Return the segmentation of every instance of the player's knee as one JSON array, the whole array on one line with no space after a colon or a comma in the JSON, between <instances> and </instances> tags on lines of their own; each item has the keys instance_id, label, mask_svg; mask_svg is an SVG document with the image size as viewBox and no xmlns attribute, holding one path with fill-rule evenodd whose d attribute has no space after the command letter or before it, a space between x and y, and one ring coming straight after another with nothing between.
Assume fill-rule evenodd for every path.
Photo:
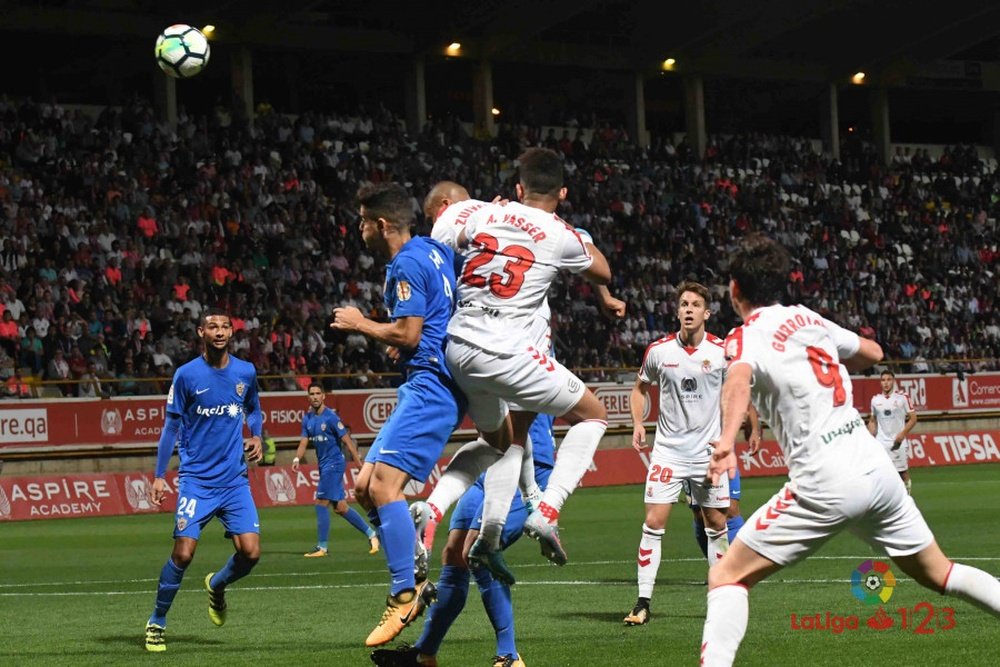
<instances>
[{"instance_id":1,"label":"player's knee","mask_svg":"<svg viewBox=\"0 0 1000 667\"><path fill-rule=\"evenodd\" d=\"M348 511L348 506L345 502L341 501L333 505L334 512L339 515L342 516L346 515Z\"/></svg>"},{"instance_id":2,"label":"player's knee","mask_svg":"<svg viewBox=\"0 0 1000 667\"><path fill-rule=\"evenodd\" d=\"M175 566L181 569L186 569L190 564L193 558L194 553L192 549L182 548L179 549L175 548L171 556L171 559Z\"/></svg>"},{"instance_id":3,"label":"player's knee","mask_svg":"<svg viewBox=\"0 0 1000 667\"><path fill-rule=\"evenodd\" d=\"M260 549L259 544L253 546L241 548L239 554L241 558L252 566L258 562L260 557Z\"/></svg>"},{"instance_id":4,"label":"player's knee","mask_svg":"<svg viewBox=\"0 0 1000 667\"><path fill-rule=\"evenodd\" d=\"M453 544L449 542L442 551L442 565L448 565L458 567L467 567L464 552L463 545L459 544Z\"/></svg>"}]
</instances>

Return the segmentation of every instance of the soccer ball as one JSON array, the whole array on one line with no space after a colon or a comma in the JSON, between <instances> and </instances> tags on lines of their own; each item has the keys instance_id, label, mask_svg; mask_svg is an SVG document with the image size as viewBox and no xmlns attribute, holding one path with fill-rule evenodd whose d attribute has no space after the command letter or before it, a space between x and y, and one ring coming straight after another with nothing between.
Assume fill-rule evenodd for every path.
<instances>
[{"instance_id":1,"label":"soccer ball","mask_svg":"<svg viewBox=\"0 0 1000 667\"><path fill-rule=\"evenodd\" d=\"M174 24L165 29L158 37L156 41L154 52L159 67L168 75L174 78L188 78L194 76L203 70L209 61L210 49L208 41L204 34L196 28L183 24Z\"/></svg>"}]
</instances>

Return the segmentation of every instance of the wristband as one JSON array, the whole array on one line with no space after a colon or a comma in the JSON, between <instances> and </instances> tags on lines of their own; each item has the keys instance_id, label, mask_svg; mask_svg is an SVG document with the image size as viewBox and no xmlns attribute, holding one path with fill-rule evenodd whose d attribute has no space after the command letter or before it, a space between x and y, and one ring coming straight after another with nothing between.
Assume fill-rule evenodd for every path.
<instances>
[{"instance_id":1,"label":"wristband","mask_svg":"<svg viewBox=\"0 0 1000 667\"><path fill-rule=\"evenodd\" d=\"M299 463L300 461L299 457L294 457L292 461L293 464Z\"/></svg>"}]
</instances>

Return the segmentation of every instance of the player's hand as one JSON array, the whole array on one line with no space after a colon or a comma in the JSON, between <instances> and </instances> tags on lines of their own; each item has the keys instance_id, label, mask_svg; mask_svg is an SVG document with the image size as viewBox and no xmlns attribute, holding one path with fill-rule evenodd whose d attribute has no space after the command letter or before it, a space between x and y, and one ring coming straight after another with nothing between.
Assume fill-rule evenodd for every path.
<instances>
[{"instance_id":1,"label":"player's hand","mask_svg":"<svg viewBox=\"0 0 1000 667\"><path fill-rule=\"evenodd\" d=\"M719 441L711 443L713 447L713 453L710 461L708 473L708 478L713 485L717 485L724 474L730 479L734 478L737 470L737 462L732 442L727 442Z\"/></svg>"},{"instance_id":2,"label":"player's hand","mask_svg":"<svg viewBox=\"0 0 1000 667\"><path fill-rule=\"evenodd\" d=\"M627 307L627 303L608 294L600 303L600 309L605 316L614 319L621 319L625 317Z\"/></svg>"},{"instance_id":3,"label":"player's hand","mask_svg":"<svg viewBox=\"0 0 1000 667\"><path fill-rule=\"evenodd\" d=\"M387 355L390 360L394 362L398 362L400 358L400 352L398 347L392 346L388 346L386 350Z\"/></svg>"},{"instance_id":4,"label":"player's hand","mask_svg":"<svg viewBox=\"0 0 1000 667\"><path fill-rule=\"evenodd\" d=\"M246 458L251 462L257 463L263 459L263 451L261 438L257 436L253 436L244 441L244 450L246 453Z\"/></svg>"},{"instance_id":5,"label":"player's hand","mask_svg":"<svg viewBox=\"0 0 1000 667\"><path fill-rule=\"evenodd\" d=\"M149 501L156 506L160 506L167 491L167 484L164 478L158 477L154 479L152 486L149 491Z\"/></svg>"},{"instance_id":6,"label":"player's hand","mask_svg":"<svg viewBox=\"0 0 1000 667\"><path fill-rule=\"evenodd\" d=\"M334 321L329 327L335 329L349 331L357 330L360 323L366 319L359 309L352 306L333 309Z\"/></svg>"},{"instance_id":7,"label":"player's hand","mask_svg":"<svg viewBox=\"0 0 1000 667\"><path fill-rule=\"evenodd\" d=\"M646 430L644 424L636 424L633 429L632 446L638 452L640 452L647 447L646 436Z\"/></svg>"},{"instance_id":8,"label":"player's hand","mask_svg":"<svg viewBox=\"0 0 1000 667\"><path fill-rule=\"evenodd\" d=\"M291 465L292 470L296 472L299 470L300 464L300 460L298 457L294 457L292 462Z\"/></svg>"},{"instance_id":9,"label":"player's hand","mask_svg":"<svg viewBox=\"0 0 1000 667\"><path fill-rule=\"evenodd\" d=\"M748 439L749 449L749 454L752 456L756 455L759 451L762 443L762 436L760 431L754 430Z\"/></svg>"},{"instance_id":10,"label":"player's hand","mask_svg":"<svg viewBox=\"0 0 1000 667\"><path fill-rule=\"evenodd\" d=\"M892 447L891 448L892 452L897 450L901 447L902 443L901 439L897 437L897 438L894 439L894 443Z\"/></svg>"}]
</instances>

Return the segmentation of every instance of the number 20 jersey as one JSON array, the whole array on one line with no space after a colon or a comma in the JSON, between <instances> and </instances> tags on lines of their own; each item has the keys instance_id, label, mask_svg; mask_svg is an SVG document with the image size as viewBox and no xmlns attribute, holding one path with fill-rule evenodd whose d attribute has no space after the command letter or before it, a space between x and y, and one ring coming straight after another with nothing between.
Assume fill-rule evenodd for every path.
<instances>
[{"instance_id":1,"label":"number 20 jersey","mask_svg":"<svg viewBox=\"0 0 1000 667\"><path fill-rule=\"evenodd\" d=\"M790 479L803 489L831 488L839 478L869 472L885 454L868 432L853 402L853 389L848 371L839 359L855 355L861 346L858 335L845 329L803 306L773 305L757 309L725 339L725 352L731 370L736 364L747 363L752 369L752 400L761 417L771 428L785 457Z\"/></svg>"},{"instance_id":2,"label":"number 20 jersey","mask_svg":"<svg viewBox=\"0 0 1000 667\"><path fill-rule=\"evenodd\" d=\"M576 273L586 270L593 261L581 237L557 215L513 202L502 206L469 199L455 204L444 211L435 223L433 237L453 246L462 228L468 243L465 253L465 264L458 282L457 309L448 327L448 335L484 349L500 353L520 352L523 336L544 304L548 291L560 268Z\"/></svg>"}]
</instances>

